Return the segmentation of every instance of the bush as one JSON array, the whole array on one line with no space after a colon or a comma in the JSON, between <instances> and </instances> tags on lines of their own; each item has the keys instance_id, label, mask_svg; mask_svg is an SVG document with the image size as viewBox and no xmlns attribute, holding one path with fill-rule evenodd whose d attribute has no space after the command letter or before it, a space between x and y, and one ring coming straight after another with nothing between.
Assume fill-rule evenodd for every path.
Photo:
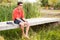
<instances>
[{"instance_id":1,"label":"bush","mask_svg":"<svg viewBox=\"0 0 60 40\"><path fill-rule=\"evenodd\" d=\"M55 8L56 9L60 10L60 3L58 3L54 6Z\"/></svg>"}]
</instances>

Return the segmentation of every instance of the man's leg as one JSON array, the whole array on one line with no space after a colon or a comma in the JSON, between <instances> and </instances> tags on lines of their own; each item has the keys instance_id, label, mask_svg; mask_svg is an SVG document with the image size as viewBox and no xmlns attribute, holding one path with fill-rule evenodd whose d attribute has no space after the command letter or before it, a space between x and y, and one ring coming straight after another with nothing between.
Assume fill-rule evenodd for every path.
<instances>
[{"instance_id":1,"label":"man's leg","mask_svg":"<svg viewBox=\"0 0 60 40\"><path fill-rule=\"evenodd\" d=\"M20 22L22 23L19 23L20 27L22 31L22 35L25 35L24 30L24 23Z\"/></svg>"},{"instance_id":2,"label":"man's leg","mask_svg":"<svg viewBox=\"0 0 60 40\"><path fill-rule=\"evenodd\" d=\"M26 25L26 37L29 38L28 33L30 27L28 23L25 22L24 24Z\"/></svg>"},{"instance_id":3,"label":"man's leg","mask_svg":"<svg viewBox=\"0 0 60 40\"><path fill-rule=\"evenodd\" d=\"M27 37L28 36L28 32L30 27L27 23L26 32Z\"/></svg>"},{"instance_id":4,"label":"man's leg","mask_svg":"<svg viewBox=\"0 0 60 40\"><path fill-rule=\"evenodd\" d=\"M28 23L22 22L21 24L20 22L20 27L22 30L22 35L28 38L29 38L28 33L30 27ZM24 27L26 24L26 33L24 33Z\"/></svg>"}]
</instances>

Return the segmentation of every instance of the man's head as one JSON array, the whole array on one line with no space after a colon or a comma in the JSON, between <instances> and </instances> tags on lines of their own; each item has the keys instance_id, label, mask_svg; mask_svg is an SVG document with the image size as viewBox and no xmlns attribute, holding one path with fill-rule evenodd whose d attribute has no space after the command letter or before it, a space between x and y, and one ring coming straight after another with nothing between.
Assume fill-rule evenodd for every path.
<instances>
[{"instance_id":1,"label":"man's head","mask_svg":"<svg viewBox=\"0 0 60 40\"><path fill-rule=\"evenodd\" d=\"M22 2L18 2L18 4L17 2L18 8L22 8L23 4Z\"/></svg>"}]
</instances>

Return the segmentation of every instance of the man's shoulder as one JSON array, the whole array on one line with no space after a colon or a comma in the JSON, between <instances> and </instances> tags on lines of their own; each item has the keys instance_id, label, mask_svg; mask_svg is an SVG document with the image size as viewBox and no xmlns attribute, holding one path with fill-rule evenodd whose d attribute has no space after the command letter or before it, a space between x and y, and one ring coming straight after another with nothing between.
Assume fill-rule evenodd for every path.
<instances>
[{"instance_id":1,"label":"man's shoulder","mask_svg":"<svg viewBox=\"0 0 60 40\"><path fill-rule=\"evenodd\" d=\"M12 11L17 11L17 8L16 8Z\"/></svg>"}]
</instances>

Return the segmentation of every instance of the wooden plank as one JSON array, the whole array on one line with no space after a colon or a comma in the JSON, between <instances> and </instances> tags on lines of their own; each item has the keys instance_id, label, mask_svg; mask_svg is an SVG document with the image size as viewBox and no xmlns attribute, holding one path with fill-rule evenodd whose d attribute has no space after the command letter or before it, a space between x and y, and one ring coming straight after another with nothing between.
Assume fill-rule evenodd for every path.
<instances>
[{"instance_id":1,"label":"wooden plank","mask_svg":"<svg viewBox=\"0 0 60 40\"><path fill-rule=\"evenodd\" d=\"M30 26L39 25L52 22L56 22L60 21L60 19L58 18L33 18L29 19L26 19L30 25ZM18 24L14 24L14 22L12 21L8 21L4 22L0 22L0 31L5 30L13 29L18 28L19 28L19 25ZM12 22L9 24L7 24L7 22Z\"/></svg>"}]
</instances>

